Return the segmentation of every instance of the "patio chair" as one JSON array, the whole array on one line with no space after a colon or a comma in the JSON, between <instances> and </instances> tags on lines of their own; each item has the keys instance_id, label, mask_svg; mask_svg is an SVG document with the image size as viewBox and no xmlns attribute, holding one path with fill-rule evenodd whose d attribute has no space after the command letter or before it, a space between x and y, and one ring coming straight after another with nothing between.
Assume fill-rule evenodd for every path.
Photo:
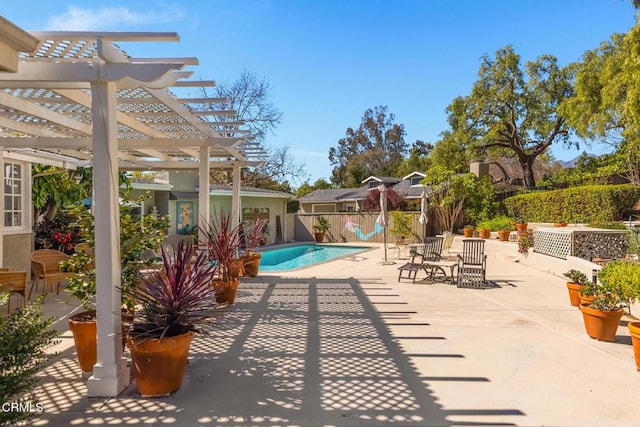
<instances>
[{"instance_id":1,"label":"patio chair","mask_svg":"<svg viewBox=\"0 0 640 427\"><path fill-rule=\"evenodd\" d=\"M0 269L0 270L0 291L18 294L22 297L22 307L26 307L27 293L27 271L9 271L5 268ZM7 301L7 312L10 313L11 303L10 297Z\"/></svg>"},{"instance_id":2,"label":"patio chair","mask_svg":"<svg viewBox=\"0 0 640 427\"><path fill-rule=\"evenodd\" d=\"M451 255L451 248L453 244L454 238L454 234L449 231L444 231L443 230L442 235L444 239L443 242L443 246L442 250L447 252L447 257L451 258L452 256L455 260L455 256Z\"/></svg>"},{"instance_id":3,"label":"patio chair","mask_svg":"<svg viewBox=\"0 0 640 427\"><path fill-rule=\"evenodd\" d=\"M486 280L486 260L487 256L484 253L484 239L463 239L463 250L462 255L458 254L457 287L462 288L483 288Z\"/></svg>"},{"instance_id":4,"label":"patio chair","mask_svg":"<svg viewBox=\"0 0 640 427\"><path fill-rule=\"evenodd\" d=\"M426 272L434 268L428 265L428 261L439 261L441 257L441 253L443 244L443 237L439 236L434 237L426 237L422 251L416 251L412 252L411 261L397 268L399 271L398 281L404 278L411 279L415 283L417 272L423 270ZM403 277L403 272L407 273L407 277Z\"/></svg>"},{"instance_id":5,"label":"patio chair","mask_svg":"<svg viewBox=\"0 0 640 427\"><path fill-rule=\"evenodd\" d=\"M69 277L71 273L62 270L60 263L68 260L69 256L60 251L49 249L40 249L31 253L31 262L33 274L33 279L27 297L28 300L35 285L36 291L40 280L43 279L43 294L47 285L51 285L51 290L56 284L56 293L59 294L60 284Z\"/></svg>"}]
</instances>

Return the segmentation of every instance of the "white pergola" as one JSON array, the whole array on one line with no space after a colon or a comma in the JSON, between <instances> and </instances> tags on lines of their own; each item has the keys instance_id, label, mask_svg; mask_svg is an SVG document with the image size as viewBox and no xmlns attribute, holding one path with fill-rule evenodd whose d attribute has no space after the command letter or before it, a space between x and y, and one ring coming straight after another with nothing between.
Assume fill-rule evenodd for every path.
<instances>
[{"instance_id":1,"label":"white pergola","mask_svg":"<svg viewBox=\"0 0 640 427\"><path fill-rule=\"evenodd\" d=\"M185 80L193 74L183 68L198 64L197 58L131 58L115 43L179 41L178 34L172 33L25 32L0 16L0 161L5 157L66 167L93 166L94 198L98 344L98 361L88 382L88 396L116 396L129 384L129 372L122 354L121 339L120 293L116 286L120 285L118 170L158 170L187 169L199 171L199 189L209 189L210 168L233 169L232 217L239 222L240 202L240 172L242 167L259 165L267 156L260 144L253 142L241 122L220 120L221 116L235 115L232 111L207 110L210 105L223 103L224 99L180 96L186 89L213 86L214 82ZM209 219L209 191L199 191L200 216ZM4 203L3 186L0 186L0 203Z\"/></svg>"}]
</instances>

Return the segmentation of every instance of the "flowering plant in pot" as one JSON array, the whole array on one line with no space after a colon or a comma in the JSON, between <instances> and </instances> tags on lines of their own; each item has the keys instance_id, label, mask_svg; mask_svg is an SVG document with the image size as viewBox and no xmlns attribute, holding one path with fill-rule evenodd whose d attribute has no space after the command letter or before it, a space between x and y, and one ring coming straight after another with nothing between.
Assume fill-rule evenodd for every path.
<instances>
[{"instance_id":1,"label":"flowering plant in pot","mask_svg":"<svg viewBox=\"0 0 640 427\"><path fill-rule=\"evenodd\" d=\"M210 261L215 268L215 275L212 284L216 290L216 298L219 303L224 303L233 304L239 281L238 277L234 274L234 270L237 271L238 254L241 244L241 225L233 226L231 222L231 217L228 215L221 215L217 222L213 217L207 222L202 220L198 226L199 235L204 238L207 253Z\"/></svg>"},{"instance_id":2,"label":"flowering plant in pot","mask_svg":"<svg viewBox=\"0 0 640 427\"><path fill-rule=\"evenodd\" d=\"M526 257L528 256L529 248L533 247L534 243L534 235L533 230L528 229L523 232L518 234L518 252Z\"/></svg>"},{"instance_id":3,"label":"flowering plant in pot","mask_svg":"<svg viewBox=\"0 0 640 427\"><path fill-rule=\"evenodd\" d=\"M619 322L624 312L625 301L620 296L615 293L608 291L603 287L604 292L597 296L594 301L588 304L581 304L581 308L586 332L591 338L603 341L607 341L611 342L615 341L615 336Z\"/></svg>"},{"instance_id":4,"label":"flowering plant in pot","mask_svg":"<svg viewBox=\"0 0 640 427\"><path fill-rule=\"evenodd\" d=\"M122 289L121 291L139 303L140 308L136 310L133 322L127 334L127 343L131 351L137 389L144 396L165 396L178 389L182 383L190 344L195 333L208 333L203 327L207 325L211 319L216 303L211 282L216 267L210 263L206 251L194 256L194 244L180 242L175 250L162 247L162 269L153 271L147 275L140 275L140 285L133 288Z\"/></svg>"},{"instance_id":5,"label":"flowering plant in pot","mask_svg":"<svg viewBox=\"0 0 640 427\"><path fill-rule=\"evenodd\" d=\"M570 301L571 305L575 307L580 307L580 292L587 281L588 280L586 275L580 271L575 269L571 269L568 271L562 274L570 280L566 284L569 293Z\"/></svg>"},{"instance_id":6,"label":"flowering plant in pot","mask_svg":"<svg viewBox=\"0 0 640 427\"><path fill-rule=\"evenodd\" d=\"M266 225L266 223L258 218L251 222L251 226L245 234L245 251L242 257L242 260L244 275L250 277L254 277L258 275L259 266L262 255L260 252L256 252L256 248L264 242L264 238L263 236Z\"/></svg>"},{"instance_id":7,"label":"flowering plant in pot","mask_svg":"<svg viewBox=\"0 0 640 427\"><path fill-rule=\"evenodd\" d=\"M599 295L603 292L601 287L596 283L587 280L581 287L579 291L579 304L589 304L594 301L595 297Z\"/></svg>"}]
</instances>

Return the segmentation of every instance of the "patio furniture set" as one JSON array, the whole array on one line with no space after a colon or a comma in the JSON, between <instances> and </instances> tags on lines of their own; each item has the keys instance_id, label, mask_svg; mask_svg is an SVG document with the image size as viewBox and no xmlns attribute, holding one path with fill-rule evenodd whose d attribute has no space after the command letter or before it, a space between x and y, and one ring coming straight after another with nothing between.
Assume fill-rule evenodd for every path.
<instances>
[{"instance_id":1,"label":"patio furniture set","mask_svg":"<svg viewBox=\"0 0 640 427\"><path fill-rule=\"evenodd\" d=\"M411 260L398 268L399 272L398 281L409 278L415 284L419 272L424 271L427 275L425 279L430 281L439 280L456 285L461 288L483 288L486 281L486 255L484 251L484 240L475 238L464 239L462 253L457 253L454 258L450 252L448 256L442 256L444 246L449 251L453 237L452 235L427 237L421 250L413 250ZM456 269L458 274L453 275Z\"/></svg>"}]
</instances>

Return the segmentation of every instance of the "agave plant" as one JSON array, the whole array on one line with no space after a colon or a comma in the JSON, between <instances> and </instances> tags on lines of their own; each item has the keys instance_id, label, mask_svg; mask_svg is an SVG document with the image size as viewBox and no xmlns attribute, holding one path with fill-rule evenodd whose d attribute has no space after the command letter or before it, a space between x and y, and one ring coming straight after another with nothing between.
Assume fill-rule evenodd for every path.
<instances>
[{"instance_id":1,"label":"agave plant","mask_svg":"<svg viewBox=\"0 0 640 427\"><path fill-rule=\"evenodd\" d=\"M232 226L230 215L221 215L219 221L215 221L213 217L206 223L198 226L200 236L203 236L206 243L206 248L209 258L213 263L220 280L227 282L232 280L232 264L237 257L241 242L241 225L236 226Z\"/></svg>"},{"instance_id":2,"label":"agave plant","mask_svg":"<svg viewBox=\"0 0 640 427\"><path fill-rule=\"evenodd\" d=\"M140 276L141 283L135 287L121 290L143 307L136 311L134 321L128 333L132 338L159 338L177 336L189 331L200 333L207 333L198 327L207 323L211 317L211 309L216 307L216 303L211 282L215 269L209 262L207 253L203 252L194 257L194 245L181 242L175 250L162 248L163 268L145 276Z\"/></svg>"}]
</instances>

